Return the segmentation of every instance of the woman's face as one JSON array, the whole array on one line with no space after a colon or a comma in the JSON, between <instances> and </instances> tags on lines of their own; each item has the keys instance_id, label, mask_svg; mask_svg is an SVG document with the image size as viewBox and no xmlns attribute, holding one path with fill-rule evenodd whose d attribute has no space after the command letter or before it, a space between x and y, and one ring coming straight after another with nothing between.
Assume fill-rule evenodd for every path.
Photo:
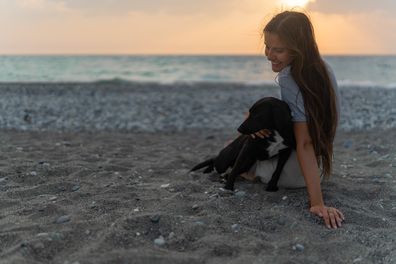
<instances>
[{"instance_id":1,"label":"woman's face","mask_svg":"<svg viewBox=\"0 0 396 264\"><path fill-rule=\"evenodd\" d=\"M279 72L286 67L292 62L292 57L289 50L276 33L265 32L264 36L265 40L265 54L272 65L272 70L275 72Z\"/></svg>"}]
</instances>

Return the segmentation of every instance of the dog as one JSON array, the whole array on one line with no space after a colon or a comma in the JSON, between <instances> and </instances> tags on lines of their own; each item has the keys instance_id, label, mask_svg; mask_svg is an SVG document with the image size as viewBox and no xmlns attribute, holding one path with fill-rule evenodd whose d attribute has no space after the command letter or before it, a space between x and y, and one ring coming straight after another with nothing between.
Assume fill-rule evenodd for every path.
<instances>
[{"instance_id":1,"label":"dog","mask_svg":"<svg viewBox=\"0 0 396 264\"><path fill-rule=\"evenodd\" d=\"M200 169L205 168L204 173L209 173L214 170L221 175L231 168L231 173L223 175L226 181L224 189L233 190L236 177L243 173L248 172L253 165L257 161L267 160L278 155L278 162L275 170L266 188L267 191L278 191L277 185L281 172L291 153L296 147L291 114L289 106L284 102L276 98L270 97L264 97L253 104L249 111L249 115L245 121L239 126L238 130L241 134L227 146L221 150L217 156L200 163L192 168L191 171L195 171ZM262 138L258 137L252 138L251 135L263 129L268 129L271 133L269 137Z\"/></svg>"}]
</instances>

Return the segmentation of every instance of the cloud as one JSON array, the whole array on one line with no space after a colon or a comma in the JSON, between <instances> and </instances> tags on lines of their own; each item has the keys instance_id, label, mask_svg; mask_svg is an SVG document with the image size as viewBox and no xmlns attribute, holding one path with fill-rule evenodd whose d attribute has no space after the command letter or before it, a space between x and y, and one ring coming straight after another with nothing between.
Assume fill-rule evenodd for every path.
<instances>
[{"instance_id":1,"label":"cloud","mask_svg":"<svg viewBox=\"0 0 396 264\"><path fill-rule=\"evenodd\" d=\"M232 8L241 3L237 0L215 0L217 1L209 0L192 1L180 0L151 0L147 1L139 0L83 0L85 1L77 0L54 0L52 1L62 2L66 6L72 9L82 11L89 14L99 14L103 15L108 14L126 14L130 12L140 12L152 14L152 13L183 14L196 14L220 12L221 13L234 9Z\"/></svg>"},{"instance_id":2,"label":"cloud","mask_svg":"<svg viewBox=\"0 0 396 264\"><path fill-rule=\"evenodd\" d=\"M383 0L379 1L371 0L366 1L362 0L330 0L332 1L326 0L316 0L315 2L311 2L306 6L310 10L315 11L323 13L335 13L339 14L354 13L364 13L376 11L392 12L392 13L396 11L396 1L392 0Z\"/></svg>"}]
</instances>

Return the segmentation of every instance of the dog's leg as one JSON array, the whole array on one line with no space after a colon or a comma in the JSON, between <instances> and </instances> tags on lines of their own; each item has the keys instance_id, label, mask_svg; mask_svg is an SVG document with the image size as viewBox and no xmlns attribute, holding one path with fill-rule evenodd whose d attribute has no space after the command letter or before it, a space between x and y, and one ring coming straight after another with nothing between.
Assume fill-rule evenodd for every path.
<instances>
[{"instance_id":1,"label":"dog's leg","mask_svg":"<svg viewBox=\"0 0 396 264\"><path fill-rule=\"evenodd\" d=\"M214 169L214 158L211 158L193 167L190 171L194 171L198 170L202 168L207 168L204 171L204 173L209 173L213 171Z\"/></svg>"},{"instance_id":2,"label":"dog's leg","mask_svg":"<svg viewBox=\"0 0 396 264\"><path fill-rule=\"evenodd\" d=\"M252 149L254 144L249 139L242 147L238 155L232 170L231 171L226 179L225 189L232 190L234 189L234 185L236 177L243 173L248 171L254 164L255 160L250 154L252 153Z\"/></svg>"},{"instance_id":3,"label":"dog's leg","mask_svg":"<svg viewBox=\"0 0 396 264\"><path fill-rule=\"evenodd\" d=\"M277 185L283 168L291 154L292 150L291 148L280 150L278 156L278 161L277 166L273 174L272 175L271 179L268 183L266 190L269 191L273 192L278 190L278 189Z\"/></svg>"}]
</instances>

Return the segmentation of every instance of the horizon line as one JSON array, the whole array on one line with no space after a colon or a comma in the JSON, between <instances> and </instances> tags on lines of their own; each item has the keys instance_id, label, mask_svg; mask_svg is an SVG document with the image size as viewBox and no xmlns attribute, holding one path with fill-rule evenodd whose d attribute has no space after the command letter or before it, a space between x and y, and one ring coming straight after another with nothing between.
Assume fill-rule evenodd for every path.
<instances>
[{"instance_id":1,"label":"horizon line","mask_svg":"<svg viewBox=\"0 0 396 264\"><path fill-rule=\"evenodd\" d=\"M265 56L264 53L260 54L261 53L0 53L0 56L220 56L218 57L225 56ZM321 56L381 56L396 56L396 53L322 53Z\"/></svg>"}]
</instances>

